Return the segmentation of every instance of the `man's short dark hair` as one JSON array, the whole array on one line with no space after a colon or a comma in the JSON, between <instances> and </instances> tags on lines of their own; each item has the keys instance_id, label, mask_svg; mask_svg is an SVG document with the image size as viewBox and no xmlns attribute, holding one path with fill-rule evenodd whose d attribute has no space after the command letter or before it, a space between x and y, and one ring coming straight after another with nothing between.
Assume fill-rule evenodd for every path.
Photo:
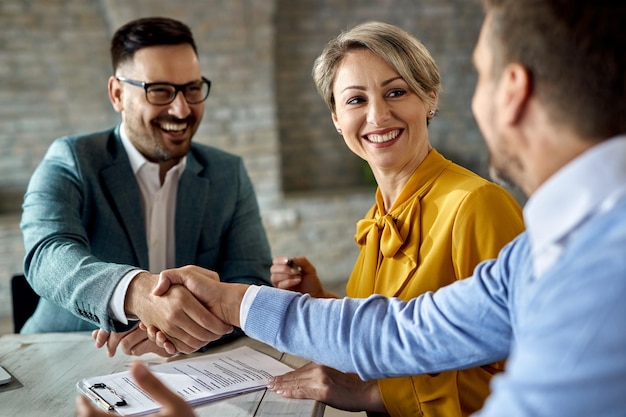
<instances>
[{"instance_id":1,"label":"man's short dark hair","mask_svg":"<svg viewBox=\"0 0 626 417\"><path fill-rule=\"evenodd\" d=\"M117 30L112 39L110 48L113 71L115 72L119 65L126 61L131 60L134 56L135 52L143 48L154 46L190 44L197 55L197 48L190 28L182 22L172 19L164 17L147 17L134 20L127 23Z\"/></svg>"},{"instance_id":2,"label":"man's short dark hair","mask_svg":"<svg viewBox=\"0 0 626 417\"><path fill-rule=\"evenodd\" d=\"M607 0L483 0L483 5L492 18L489 34L493 58L494 76L499 77L505 66L514 62L527 68L532 77L534 93L549 110L551 117L556 121L565 123L587 138L601 140L626 132L626 31L623 24L626 19L626 3Z\"/></svg>"}]
</instances>

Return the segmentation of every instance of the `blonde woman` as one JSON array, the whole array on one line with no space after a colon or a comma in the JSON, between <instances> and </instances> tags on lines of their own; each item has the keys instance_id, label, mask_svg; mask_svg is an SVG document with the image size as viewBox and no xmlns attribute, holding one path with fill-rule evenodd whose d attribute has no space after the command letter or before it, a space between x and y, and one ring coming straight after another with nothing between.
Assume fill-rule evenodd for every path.
<instances>
[{"instance_id":1,"label":"blonde woman","mask_svg":"<svg viewBox=\"0 0 626 417\"><path fill-rule=\"evenodd\" d=\"M436 116L441 85L437 65L424 45L412 35L395 26L378 22L367 22L344 32L328 43L314 65L313 76L317 89L329 108L334 125L350 150L369 163L378 185L374 205L357 225L355 239L361 250L346 288L348 297L363 298L375 293L407 300L471 275L475 266L483 260L495 258L502 247L524 230L520 206L503 188L449 161L432 147L429 140L428 123ZM493 374L503 369L503 363L464 370L363 382L356 376L312 363L275 379L272 389L288 397L317 399L338 408L356 411L382 412L395 416L466 416L479 409L489 393L489 382ZM310 294L315 297L332 297L323 287L314 267L305 257L295 257L288 263L286 257L276 257L272 267L272 281L275 286ZM375 331L377 323L362 323Z\"/></svg>"}]
</instances>

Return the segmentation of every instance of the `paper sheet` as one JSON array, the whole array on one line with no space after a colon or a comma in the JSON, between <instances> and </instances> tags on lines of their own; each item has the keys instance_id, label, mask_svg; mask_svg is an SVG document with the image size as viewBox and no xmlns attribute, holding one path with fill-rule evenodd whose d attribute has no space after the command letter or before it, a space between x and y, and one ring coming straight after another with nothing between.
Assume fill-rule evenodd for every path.
<instances>
[{"instance_id":1,"label":"paper sheet","mask_svg":"<svg viewBox=\"0 0 626 417\"><path fill-rule=\"evenodd\" d=\"M269 377L283 374L292 370L289 366L269 356L248 347L241 347L229 351L169 362L149 367L152 371L171 389L192 405L196 405L264 388L266 387ZM87 378L77 384L79 391L86 394L100 406L122 400L127 404L113 407L119 415L137 415L150 413L160 409L160 405L138 386L130 376L129 371L119 373Z\"/></svg>"}]
</instances>

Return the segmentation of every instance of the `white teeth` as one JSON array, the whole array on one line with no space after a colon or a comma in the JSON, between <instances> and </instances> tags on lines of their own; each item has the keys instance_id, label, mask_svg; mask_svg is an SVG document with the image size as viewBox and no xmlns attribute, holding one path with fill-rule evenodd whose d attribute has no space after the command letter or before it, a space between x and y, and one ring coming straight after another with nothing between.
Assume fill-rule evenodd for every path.
<instances>
[{"instance_id":1,"label":"white teeth","mask_svg":"<svg viewBox=\"0 0 626 417\"><path fill-rule=\"evenodd\" d=\"M161 123L160 126L163 130L170 131L182 131L187 128L187 123Z\"/></svg>"},{"instance_id":2,"label":"white teeth","mask_svg":"<svg viewBox=\"0 0 626 417\"><path fill-rule=\"evenodd\" d=\"M367 136L367 139L372 142L377 143L381 143L389 141L394 139L399 135L400 131L399 130L395 130L393 131L387 132L386 134L382 135L372 134Z\"/></svg>"}]
</instances>

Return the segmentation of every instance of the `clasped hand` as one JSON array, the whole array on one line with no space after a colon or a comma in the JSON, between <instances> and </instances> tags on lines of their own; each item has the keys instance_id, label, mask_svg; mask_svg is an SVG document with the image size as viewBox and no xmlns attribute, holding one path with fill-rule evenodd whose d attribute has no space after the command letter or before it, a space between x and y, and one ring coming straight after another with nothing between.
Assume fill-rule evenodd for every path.
<instances>
[{"instance_id":1,"label":"clasped hand","mask_svg":"<svg viewBox=\"0 0 626 417\"><path fill-rule=\"evenodd\" d=\"M163 356L179 352L190 353L232 331L234 325L238 325L238 310L229 316L221 301L231 292L224 287L232 287L233 295L245 292L246 286L240 285L239 292L235 288L239 284L228 284L220 283L217 273L197 266L186 266L176 269L166 270L158 275L144 273L135 278L128 291L125 306L126 312L140 318L141 324L126 333L110 333L103 330L96 330L93 334L97 348L106 345L110 356L114 355L118 346L127 354L139 355L149 352L154 352ZM155 335L151 340L150 334Z\"/></svg>"},{"instance_id":2,"label":"clasped hand","mask_svg":"<svg viewBox=\"0 0 626 417\"><path fill-rule=\"evenodd\" d=\"M228 323L239 326L239 307L247 286L239 284L221 284L222 296L218 295L215 288L208 286L203 276L207 273L218 274L193 266L188 266L180 269L163 271L160 275L158 283L153 291L154 295L166 294L173 286L182 284L207 306L211 309L214 314ZM310 294L316 297L335 297L324 290L314 267L306 257L298 257L290 259L285 257L275 257L271 269L271 280L274 286ZM170 354L174 354L181 350L177 348L176 341L170 338L167 331L155 325L149 326L144 323L140 326L147 331L147 336L156 346ZM224 298L230 296L231 302L224 302ZM227 308L231 308L231 313L228 312ZM238 291L237 288L244 291Z\"/></svg>"}]
</instances>

